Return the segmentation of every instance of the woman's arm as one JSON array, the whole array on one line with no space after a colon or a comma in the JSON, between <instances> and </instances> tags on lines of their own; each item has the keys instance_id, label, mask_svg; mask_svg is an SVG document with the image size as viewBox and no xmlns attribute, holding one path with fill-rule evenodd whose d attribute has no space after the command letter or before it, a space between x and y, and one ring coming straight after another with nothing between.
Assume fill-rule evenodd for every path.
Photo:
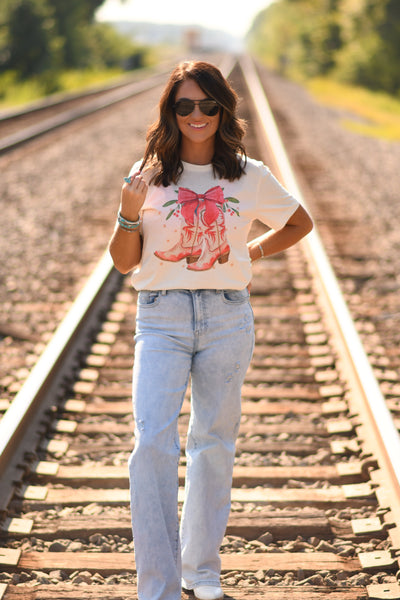
<instances>
[{"instance_id":1,"label":"woman's arm","mask_svg":"<svg viewBox=\"0 0 400 600\"><path fill-rule=\"evenodd\" d=\"M109 244L109 250L115 266L121 273L125 274L132 270L141 261L142 247L142 240L139 232L139 228L131 231L124 230L117 222L117 224ZM125 182L122 188L120 212L122 217L129 221L137 221L139 218L139 212L144 202L147 193L148 187L143 177L138 173L131 175L131 183Z\"/></svg>"},{"instance_id":2,"label":"woman's arm","mask_svg":"<svg viewBox=\"0 0 400 600\"><path fill-rule=\"evenodd\" d=\"M313 227L313 223L310 217L303 207L299 206L283 228L277 231L271 230L261 236L252 240L247 244L249 251L250 259L253 261L282 251L293 245L311 231Z\"/></svg>"}]
</instances>

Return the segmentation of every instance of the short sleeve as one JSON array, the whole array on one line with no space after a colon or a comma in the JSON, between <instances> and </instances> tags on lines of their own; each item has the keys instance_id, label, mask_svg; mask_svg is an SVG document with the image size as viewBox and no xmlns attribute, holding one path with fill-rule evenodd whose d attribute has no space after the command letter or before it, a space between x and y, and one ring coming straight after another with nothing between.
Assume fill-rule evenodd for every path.
<instances>
[{"instance_id":1,"label":"short sleeve","mask_svg":"<svg viewBox=\"0 0 400 600\"><path fill-rule=\"evenodd\" d=\"M256 217L265 224L275 230L281 229L297 209L299 205L298 200L289 193L275 177L267 166L261 163L259 175L259 181L257 189L256 208L257 213Z\"/></svg>"}]
</instances>

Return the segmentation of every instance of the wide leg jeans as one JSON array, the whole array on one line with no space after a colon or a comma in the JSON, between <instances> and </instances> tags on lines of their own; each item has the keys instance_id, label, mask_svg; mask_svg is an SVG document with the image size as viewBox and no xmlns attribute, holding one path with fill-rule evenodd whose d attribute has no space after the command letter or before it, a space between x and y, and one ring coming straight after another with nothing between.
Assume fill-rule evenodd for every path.
<instances>
[{"instance_id":1,"label":"wide leg jeans","mask_svg":"<svg viewBox=\"0 0 400 600\"><path fill-rule=\"evenodd\" d=\"M252 354L254 343L254 322L247 289L241 290L195 290L141 291L138 296L133 379L133 403L135 423L135 447L129 462L132 520L139 600L177 600L181 598L181 586L191 589L200 584L219 585L221 567L219 550L225 531L229 514L233 464L241 411L241 388ZM191 411L186 448L187 462L184 505L179 530L178 509L178 465L180 454L178 419L189 380L191 384Z\"/></svg>"}]
</instances>

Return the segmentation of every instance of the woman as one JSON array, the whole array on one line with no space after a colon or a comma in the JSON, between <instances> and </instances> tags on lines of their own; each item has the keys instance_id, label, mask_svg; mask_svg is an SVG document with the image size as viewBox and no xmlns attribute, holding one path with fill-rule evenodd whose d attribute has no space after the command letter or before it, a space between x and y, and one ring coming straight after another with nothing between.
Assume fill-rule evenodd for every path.
<instances>
[{"instance_id":1,"label":"woman","mask_svg":"<svg viewBox=\"0 0 400 600\"><path fill-rule=\"evenodd\" d=\"M228 519L236 438L240 419L241 387L252 355L254 336L253 318L248 289L251 278L251 262L281 251L295 243L311 230L312 222L305 210L276 180L264 164L247 158L241 141L244 134L243 124L236 114L237 96L218 69L210 63L183 62L173 71L160 100L158 121L149 129L144 158L134 165L122 188L120 213L109 248L116 268L124 274L135 268L132 279L138 295L133 391L135 426L135 448L130 459L131 508L140 600L179 600L182 588L192 590L198 600L215 600L222 597L219 550ZM180 453L177 420L190 377L191 383L191 414L187 437L185 498L179 532L178 517L178 464ZM269 232L247 243L247 237L252 221L257 218L271 227Z\"/></svg>"}]
</instances>

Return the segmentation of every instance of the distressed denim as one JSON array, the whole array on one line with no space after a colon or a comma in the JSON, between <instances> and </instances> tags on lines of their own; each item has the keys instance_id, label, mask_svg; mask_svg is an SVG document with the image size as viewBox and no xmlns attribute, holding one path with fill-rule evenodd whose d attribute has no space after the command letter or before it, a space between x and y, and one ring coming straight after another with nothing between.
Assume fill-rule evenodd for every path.
<instances>
[{"instance_id":1,"label":"distressed denim","mask_svg":"<svg viewBox=\"0 0 400 600\"><path fill-rule=\"evenodd\" d=\"M235 443L239 428L241 409L241 388L252 354L254 343L254 320L248 294L246 290L193 290L141 291L138 296L133 379L133 404L135 423L135 447L129 461L132 521L137 574L139 600L177 600L181 598L181 586L191 589L200 584L219 585L221 567L219 551L229 517ZM189 380L191 384L191 409L186 448L187 462L184 505L179 530L178 509L178 464L180 456L180 445L178 433L178 418Z\"/></svg>"}]
</instances>

